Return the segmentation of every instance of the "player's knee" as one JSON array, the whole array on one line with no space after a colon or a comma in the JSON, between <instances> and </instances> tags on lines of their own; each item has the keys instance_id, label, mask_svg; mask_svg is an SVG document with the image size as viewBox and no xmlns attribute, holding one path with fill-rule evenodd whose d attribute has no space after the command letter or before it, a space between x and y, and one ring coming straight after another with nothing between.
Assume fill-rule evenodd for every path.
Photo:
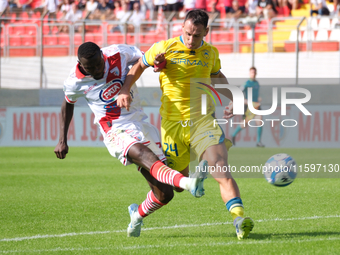
<instances>
[{"instance_id":1,"label":"player's knee","mask_svg":"<svg viewBox=\"0 0 340 255\"><path fill-rule=\"evenodd\" d=\"M135 161L138 162L142 161L147 162L154 162L160 159L158 159L158 158L149 148L142 144L134 144L130 149L127 155Z\"/></svg>"}]
</instances>

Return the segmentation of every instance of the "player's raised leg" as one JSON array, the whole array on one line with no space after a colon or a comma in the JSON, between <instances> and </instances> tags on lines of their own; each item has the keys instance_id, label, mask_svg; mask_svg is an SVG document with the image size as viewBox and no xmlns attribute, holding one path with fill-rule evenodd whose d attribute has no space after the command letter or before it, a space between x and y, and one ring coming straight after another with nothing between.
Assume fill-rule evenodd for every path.
<instances>
[{"instance_id":1,"label":"player's raised leg","mask_svg":"<svg viewBox=\"0 0 340 255\"><path fill-rule=\"evenodd\" d=\"M129 149L128 153L128 157L131 162L140 166L148 170L153 177L160 182L176 187L184 189L189 191L192 195L196 197L200 197L204 195L204 191L203 184L205 177L201 178L189 178L185 176L179 172L168 167L162 162L156 156L149 148L142 144L136 143Z\"/></svg>"},{"instance_id":2,"label":"player's raised leg","mask_svg":"<svg viewBox=\"0 0 340 255\"><path fill-rule=\"evenodd\" d=\"M148 171L142 168L141 172L145 178L148 182L151 189L148 193L146 198L140 205L136 204L131 204L128 208L131 220L131 221L127 229L127 233L128 237L140 237L141 227L143 223L143 219L147 216L166 205L174 196L173 189L170 185L164 184L159 182L153 177L151 175Z\"/></svg>"},{"instance_id":3,"label":"player's raised leg","mask_svg":"<svg viewBox=\"0 0 340 255\"><path fill-rule=\"evenodd\" d=\"M249 233L253 228L254 224L252 219L248 217L244 219L244 209L238 186L236 182L229 171L226 172L222 171L215 171L211 173L211 174L219 184L222 199L231 215L233 219L233 223L236 229L238 239L242 239L248 237ZM227 166L228 151L224 143L219 143L219 144L210 146L206 150L202 155L202 159L207 160L210 166L215 166L215 170L218 169L218 165L221 170L223 166Z\"/></svg>"}]
</instances>

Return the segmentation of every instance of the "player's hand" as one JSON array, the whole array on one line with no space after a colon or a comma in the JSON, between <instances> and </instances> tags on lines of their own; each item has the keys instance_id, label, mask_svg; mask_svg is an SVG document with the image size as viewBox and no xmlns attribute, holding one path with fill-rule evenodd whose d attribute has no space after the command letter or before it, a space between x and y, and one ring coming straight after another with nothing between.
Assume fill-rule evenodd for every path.
<instances>
[{"instance_id":1,"label":"player's hand","mask_svg":"<svg viewBox=\"0 0 340 255\"><path fill-rule=\"evenodd\" d=\"M166 64L165 53L159 53L161 54L157 54L154 61L154 72L159 72L163 69L164 69Z\"/></svg>"},{"instance_id":2,"label":"player's hand","mask_svg":"<svg viewBox=\"0 0 340 255\"><path fill-rule=\"evenodd\" d=\"M120 93L117 100L117 106L121 108L126 108L127 111L129 111L130 105L132 101L132 98L130 94L124 93Z\"/></svg>"},{"instance_id":3,"label":"player's hand","mask_svg":"<svg viewBox=\"0 0 340 255\"><path fill-rule=\"evenodd\" d=\"M233 102L231 101L228 106L226 106L224 111L223 112L223 118L225 119L229 119L233 117L234 116L233 113Z\"/></svg>"},{"instance_id":4,"label":"player's hand","mask_svg":"<svg viewBox=\"0 0 340 255\"><path fill-rule=\"evenodd\" d=\"M68 147L67 143L61 142L59 142L55 148L54 151L55 155L56 153L57 158L62 159L63 159L67 156L66 155L68 152L69 147Z\"/></svg>"}]
</instances>

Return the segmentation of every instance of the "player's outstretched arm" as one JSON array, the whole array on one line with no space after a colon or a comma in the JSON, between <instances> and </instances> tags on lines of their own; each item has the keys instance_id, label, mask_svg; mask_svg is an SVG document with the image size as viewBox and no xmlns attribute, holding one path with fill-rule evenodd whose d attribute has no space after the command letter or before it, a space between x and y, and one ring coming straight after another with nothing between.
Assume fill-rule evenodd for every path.
<instances>
[{"instance_id":1,"label":"player's outstretched arm","mask_svg":"<svg viewBox=\"0 0 340 255\"><path fill-rule=\"evenodd\" d=\"M59 159L65 159L67 152L68 154L67 135L69 126L73 116L74 109L74 105L68 103L64 98L61 108L60 130L60 134L58 143L55 148L54 151L56 155Z\"/></svg>"},{"instance_id":2,"label":"player's outstretched arm","mask_svg":"<svg viewBox=\"0 0 340 255\"><path fill-rule=\"evenodd\" d=\"M138 63L134 64L127 75L117 100L117 106L121 108L126 108L129 112L129 108L132 101L132 99L130 95L130 90L132 86L140 77L144 71L147 67L147 66L143 64L142 58L141 58L136 62Z\"/></svg>"}]
</instances>

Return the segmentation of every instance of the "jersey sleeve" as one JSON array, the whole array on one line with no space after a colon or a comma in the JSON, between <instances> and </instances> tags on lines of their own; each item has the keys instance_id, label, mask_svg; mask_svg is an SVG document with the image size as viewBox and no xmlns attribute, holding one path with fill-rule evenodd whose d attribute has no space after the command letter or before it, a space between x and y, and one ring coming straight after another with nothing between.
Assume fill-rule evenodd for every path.
<instances>
[{"instance_id":1,"label":"jersey sleeve","mask_svg":"<svg viewBox=\"0 0 340 255\"><path fill-rule=\"evenodd\" d=\"M164 52L165 52L165 41L161 41L154 44L152 46L148 51L146 51L142 59L143 60L143 64L147 66L147 67L154 66L153 62L154 62L156 55L161 53Z\"/></svg>"},{"instance_id":2,"label":"jersey sleeve","mask_svg":"<svg viewBox=\"0 0 340 255\"><path fill-rule=\"evenodd\" d=\"M84 96L84 93L76 89L77 85L76 84L70 76L69 78L64 81L63 91L64 91L66 101L71 104L75 104L79 98Z\"/></svg>"},{"instance_id":3,"label":"jersey sleeve","mask_svg":"<svg viewBox=\"0 0 340 255\"><path fill-rule=\"evenodd\" d=\"M143 56L143 52L138 49L137 47L128 45L120 45L118 46L120 54L125 56L124 57L126 58L128 67L129 66L132 65L137 61Z\"/></svg>"},{"instance_id":4,"label":"jersey sleeve","mask_svg":"<svg viewBox=\"0 0 340 255\"><path fill-rule=\"evenodd\" d=\"M220 73L221 65L220 59L219 57L219 53L217 49L218 48L213 47L214 55L214 65L211 71L211 75L216 75Z\"/></svg>"}]
</instances>

